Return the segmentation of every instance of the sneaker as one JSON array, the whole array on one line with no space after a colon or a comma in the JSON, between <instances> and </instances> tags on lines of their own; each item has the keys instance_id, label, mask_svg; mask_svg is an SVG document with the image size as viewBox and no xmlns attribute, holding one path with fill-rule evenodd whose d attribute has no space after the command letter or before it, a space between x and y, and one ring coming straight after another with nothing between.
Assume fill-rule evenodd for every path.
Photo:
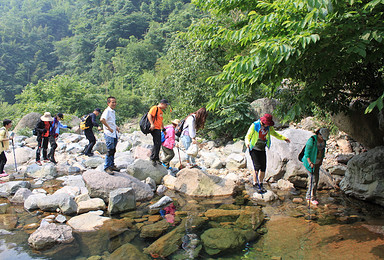
<instances>
[{"instance_id":1,"label":"sneaker","mask_svg":"<svg viewBox=\"0 0 384 260\"><path fill-rule=\"evenodd\" d=\"M47 163L51 161L47 159L45 159L44 158L43 163Z\"/></svg>"},{"instance_id":2,"label":"sneaker","mask_svg":"<svg viewBox=\"0 0 384 260\"><path fill-rule=\"evenodd\" d=\"M114 165L111 167L110 167L112 171L118 171L118 172L121 170Z\"/></svg>"},{"instance_id":3,"label":"sneaker","mask_svg":"<svg viewBox=\"0 0 384 260\"><path fill-rule=\"evenodd\" d=\"M89 157L91 157L95 154L93 153L86 153L88 154L83 154Z\"/></svg>"},{"instance_id":4,"label":"sneaker","mask_svg":"<svg viewBox=\"0 0 384 260\"><path fill-rule=\"evenodd\" d=\"M310 204L317 206L318 205L318 201L316 200L311 200L307 199L307 203Z\"/></svg>"},{"instance_id":5,"label":"sneaker","mask_svg":"<svg viewBox=\"0 0 384 260\"><path fill-rule=\"evenodd\" d=\"M42 165L41 161L36 161L36 164L40 166L42 166Z\"/></svg>"},{"instance_id":6,"label":"sneaker","mask_svg":"<svg viewBox=\"0 0 384 260\"><path fill-rule=\"evenodd\" d=\"M8 175L8 174L4 172L0 174L0 177L7 177Z\"/></svg>"},{"instance_id":7,"label":"sneaker","mask_svg":"<svg viewBox=\"0 0 384 260\"><path fill-rule=\"evenodd\" d=\"M114 173L112 169L112 167L109 167L103 170L110 175L114 175Z\"/></svg>"},{"instance_id":8,"label":"sneaker","mask_svg":"<svg viewBox=\"0 0 384 260\"><path fill-rule=\"evenodd\" d=\"M56 165L57 163L58 162L53 159L50 159L49 161L54 164Z\"/></svg>"}]
</instances>

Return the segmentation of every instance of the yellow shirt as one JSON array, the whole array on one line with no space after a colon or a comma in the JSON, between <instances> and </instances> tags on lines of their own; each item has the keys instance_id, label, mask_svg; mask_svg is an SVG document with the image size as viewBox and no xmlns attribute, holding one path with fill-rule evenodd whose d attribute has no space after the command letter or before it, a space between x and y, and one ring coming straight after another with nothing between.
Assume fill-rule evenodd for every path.
<instances>
[{"instance_id":1,"label":"yellow shirt","mask_svg":"<svg viewBox=\"0 0 384 260\"><path fill-rule=\"evenodd\" d=\"M9 140L5 140L5 139L9 139L8 132L8 131L5 127L1 127L3 128L0 128L0 152L1 152L5 151L9 149Z\"/></svg>"}]
</instances>

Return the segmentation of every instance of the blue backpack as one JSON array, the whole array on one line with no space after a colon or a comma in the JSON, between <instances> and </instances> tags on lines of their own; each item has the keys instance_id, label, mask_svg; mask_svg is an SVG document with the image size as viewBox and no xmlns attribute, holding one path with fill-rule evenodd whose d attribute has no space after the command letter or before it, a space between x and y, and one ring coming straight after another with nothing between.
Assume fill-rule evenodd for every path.
<instances>
[{"instance_id":1,"label":"blue backpack","mask_svg":"<svg viewBox=\"0 0 384 260\"><path fill-rule=\"evenodd\" d=\"M163 143L166 139L165 135L163 131L161 131L161 143Z\"/></svg>"}]
</instances>

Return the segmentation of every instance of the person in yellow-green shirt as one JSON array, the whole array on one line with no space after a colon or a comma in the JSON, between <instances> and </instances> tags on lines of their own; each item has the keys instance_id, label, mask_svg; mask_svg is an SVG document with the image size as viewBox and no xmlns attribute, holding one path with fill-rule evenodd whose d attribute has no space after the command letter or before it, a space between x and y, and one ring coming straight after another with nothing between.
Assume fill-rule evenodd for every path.
<instances>
[{"instance_id":1,"label":"person in yellow-green shirt","mask_svg":"<svg viewBox=\"0 0 384 260\"><path fill-rule=\"evenodd\" d=\"M257 192L262 194L266 192L265 188L263 187L263 183L265 175L266 167L266 152L265 147L270 148L271 140L271 135L277 138L277 139L287 141L285 142L290 143L290 140L286 137L276 132L274 128L274 122L272 119L272 115L266 114L258 120L252 123L252 125L250 126L245 138L245 143L250 153L252 160L254 168L253 175L253 185L258 185L258 189Z\"/></svg>"},{"instance_id":2,"label":"person in yellow-green shirt","mask_svg":"<svg viewBox=\"0 0 384 260\"><path fill-rule=\"evenodd\" d=\"M6 154L5 156L5 151L9 149L9 140L11 140L14 138L9 136L8 131L12 126L12 122L11 120L5 119L3 122L3 126L4 127L0 128L0 153L1 151L0 158L0 177L5 177L9 175L4 172L4 167L7 161Z\"/></svg>"}]
</instances>

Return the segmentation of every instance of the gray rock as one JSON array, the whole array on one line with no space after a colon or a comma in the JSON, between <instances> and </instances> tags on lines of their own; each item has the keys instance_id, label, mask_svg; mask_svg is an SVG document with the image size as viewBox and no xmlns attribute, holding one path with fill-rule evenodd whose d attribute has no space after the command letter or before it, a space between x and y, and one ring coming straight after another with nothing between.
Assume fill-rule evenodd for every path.
<instances>
[{"instance_id":1,"label":"gray rock","mask_svg":"<svg viewBox=\"0 0 384 260\"><path fill-rule=\"evenodd\" d=\"M73 176L63 176L56 179L64 181L63 184L65 186L72 186L81 187L85 187L85 184L81 175L77 175Z\"/></svg>"},{"instance_id":2,"label":"gray rock","mask_svg":"<svg viewBox=\"0 0 384 260\"><path fill-rule=\"evenodd\" d=\"M45 211L56 211L58 207L59 208L63 214L68 215L75 214L77 211L77 205L73 198L69 194L63 193L58 193L60 194L49 195L44 198L40 198L37 202L38 207L42 210Z\"/></svg>"},{"instance_id":3,"label":"gray rock","mask_svg":"<svg viewBox=\"0 0 384 260\"><path fill-rule=\"evenodd\" d=\"M57 167L52 164L46 164L41 167L35 164L36 166L35 166L28 167L27 172L28 175L33 178L39 178L52 179L56 177L57 176L57 172L56 168ZM37 166L39 168L37 168L35 167Z\"/></svg>"},{"instance_id":4,"label":"gray rock","mask_svg":"<svg viewBox=\"0 0 384 260\"><path fill-rule=\"evenodd\" d=\"M39 193L29 196L24 202L24 208L29 211L30 210L34 210L39 208L38 204L38 200L39 201L46 197L47 196L43 193Z\"/></svg>"},{"instance_id":5,"label":"gray rock","mask_svg":"<svg viewBox=\"0 0 384 260\"><path fill-rule=\"evenodd\" d=\"M83 173L83 178L85 182L91 197L97 197L102 198L106 202L108 202L110 192L116 189L121 188L126 188L128 187L133 188L137 201L141 201L151 199L153 196L153 192L148 184L143 183L139 180L127 174L123 173L115 173L114 175L110 175L105 172L93 170L89 170Z\"/></svg>"},{"instance_id":6,"label":"gray rock","mask_svg":"<svg viewBox=\"0 0 384 260\"><path fill-rule=\"evenodd\" d=\"M15 151L16 161L19 166L25 163L34 158L35 158L36 155L35 150L32 149L28 147L19 147L15 149ZM7 157L7 164L10 165L14 166L15 162L14 161L14 157L13 155Z\"/></svg>"},{"instance_id":7,"label":"gray rock","mask_svg":"<svg viewBox=\"0 0 384 260\"><path fill-rule=\"evenodd\" d=\"M136 207L135 191L131 188L120 188L110 192L109 199L108 207L108 211L110 214L114 214L123 212L137 208Z\"/></svg>"},{"instance_id":8,"label":"gray rock","mask_svg":"<svg viewBox=\"0 0 384 260\"><path fill-rule=\"evenodd\" d=\"M37 250L41 250L50 248L56 244L66 244L71 243L74 239L72 232L72 228L66 225L62 225L51 223L44 223L28 238L28 242L31 247Z\"/></svg>"},{"instance_id":9,"label":"gray rock","mask_svg":"<svg viewBox=\"0 0 384 260\"><path fill-rule=\"evenodd\" d=\"M116 149L117 152L121 152L130 151L131 147L132 149L132 144L128 141L124 141L122 142L118 142Z\"/></svg>"},{"instance_id":10,"label":"gray rock","mask_svg":"<svg viewBox=\"0 0 384 260\"><path fill-rule=\"evenodd\" d=\"M176 178L169 175L164 178L164 184L167 188L171 189L193 196L209 197L210 196L219 196L232 195L237 184L233 181L228 179L222 178L218 176L207 174L197 169L182 169L176 176Z\"/></svg>"},{"instance_id":11,"label":"gray rock","mask_svg":"<svg viewBox=\"0 0 384 260\"><path fill-rule=\"evenodd\" d=\"M14 195L18 189L23 188L30 188L31 186L31 184L27 181L11 181L1 184L0 185L0 197L7 197L11 195Z\"/></svg>"},{"instance_id":12,"label":"gray rock","mask_svg":"<svg viewBox=\"0 0 384 260\"><path fill-rule=\"evenodd\" d=\"M148 184L151 188L152 190L156 190L156 183L151 177L147 177L144 182L144 183Z\"/></svg>"},{"instance_id":13,"label":"gray rock","mask_svg":"<svg viewBox=\"0 0 384 260\"><path fill-rule=\"evenodd\" d=\"M64 133L59 136L61 140L64 140L64 142L69 143L77 143L86 137L78 134L68 133Z\"/></svg>"},{"instance_id":14,"label":"gray rock","mask_svg":"<svg viewBox=\"0 0 384 260\"><path fill-rule=\"evenodd\" d=\"M18 189L14 196L9 200L13 203L16 203L23 204L26 199L31 195L32 195L32 193L29 189L25 188L22 188Z\"/></svg>"},{"instance_id":15,"label":"gray rock","mask_svg":"<svg viewBox=\"0 0 384 260\"><path fill-rule=\"evenodd\" d=\"M164 194L167 189L167 187L163 185L159 185L157 188L156 193L161 196Z\"/></svg>"},{"instance_id":16,"label":"gray rock","mask_svg":"<svg viewBox=\"0 0 384 260\"><path fill-rule=\"evenodd\" d=\"M9 206L9 204L7 203L1 203L0 206L0 214L5 214Z\"/></svg>"},{"instance_id":17,"label":"gray rock","mask_svg":"<svg viewBox=\"0 0 384 260\"><path fill-rule=\"evenodd\" d=\"M229 170L238 170L246 167L246 162L245 155L241 153L242 154L237 154L233 153L229 155L226 160L226 168Z\"/></svg>"},{"instance_id":18,"label":"gray rock","mask_svg":"<svg viewBox=\"0 0 384 260\"><path fill-rule=\"evenodd\" d=\"M170 203L174 201L168 196L163 196L160 200L152 205L149 206L150 209L157 209L165 206Z\"/></svg>"},{"instance_id":19,"label":"gray rock","mask_svg":"<svg viewBox=\"0 0 384 260\"><path fill-rule=\"evenodd\" d=\"M81 194L81 189L80 187L72 186L64 186L64 187L56 191L53 195L60 194L64 193L67 194L73 198Z\"/></svg>"},{"instance_id":20,"label":"gray rock","mask_svg":"<svg viewBox=\"0 0 384 260\"><path fill-rule=\"evenodd\" d=\"M71 218L67 223L70 226L77 232L89 232L97 230L99 227L103 225L105 221L109 220L111 218L106 217L102 217L103 211L99 210L101 211L94 211L79 215Z\"/></svg>"},{"instance_id":21,"label":"gray rock","mask_svg":"<svg viewBox=\"0 0 384 260\"><path fill-rule=\"evenodd\" d=\"M89 158L85 160L83 164L86 166L84 167L95 169L93 168L97 168L99 165L103 165L105 160L103 158L94 156L93 157L89 157Z\"/></svg>"},{"instance_id":22,"label":"gray rock","mask_svg":"<svg viewBox=\"0 0 384 260\"><path fill-rule=\"evenodd\" d=\"M105 142L103 142L97 141L93 149L93 151L97 151L101 154L106 154L108 150Z\"/></svg>"},{"instance_id":23,"label":"gray rock","mask_svg":"<svg viewBox=\"0 0 384 260\"><path fill-rule=\"evenodd\" d=\"M384 207L384 146L380 146L359 155L354 156L347 164L347 170L343 179L340 183L340 188L347 194L363 200L371 201Z\"/></svg>"},{"instance_id":24,"label":"gray rock","mask_svg":"<svg viewBox=\"0 0 384 260\"><path fill-rule=\"evenodd\" d=\"M258 200L268 202L278 199L278 197L273 191L269 190L267 190L267 192L263 194L260 194L256 192L253 194L252 198Z\"/></svg>"},{"instance_id":25,"label":"gray rock","mask_svg":"<svg viewBox=\"0 0 384 260\"><path fill-rule=\"evenodd\" d=\"M350 153L352 154L340 154L336 155L336 159L338 163L345 164L347 164L349 160L353 158L354 154Z\"/></svg>"},{"instance_id":26,"label":"gray rock","mask_svg":"<svg viewBox=\"0 0 384 260\"><path fill-rule=\"evenodd\" d=\"M66 217L60 214L56 216L55 221L62 224L63 223L67 221Z\"/></svg>"},{"instance_id":27,"label":"gray rock","mask_svg":"<svg viewBox=\"0 0 384 260\"><path fill-rule=\"evenodd\" d=\"M65 149L67 153L74 154L79 153L84 150L84 147L83 147L77 143L70 143L66 145L66 149Z\"/></svg>"},{"instance_id":28,"label":"gray rock","mask_svg":"<svg viewBox=\"0 0 384 260\"><path fill-rule=\"evenodd\" d=\"M94 199L85 200L77 202L78 203L77 212L79 214L85 213L91 211L101 210L105 210L106 208L105 202L102 199L98 198L92 198Z\"/></svg>"},{"instance_id":29,"label":"gray rock","mask_svg":"<svg viewBox=\"0 0 384 260\"><path fill-rule=\"evenodd\" d=\"M23 116L14 129L15 132L22 129L27 128L31 129L31 133L32 133L32 129L35 128L36 125L42 115L40 113L32 112L33 113L29 113L24 116Z\"/></svg>"},{"instance_id":30,"label":"gray rock","mask_svg":"<svg viewBox=\"0 0 384 260\"><path fill-rule=\"evenodd\" d=\"M127 168L127 172L134 177L140 180L144 180L148 177L150 177L154 180L155 180L156 184L160 184L162 179L166 174L167 176L167 171L165 167L158 165L155 168L150 161L141 159L137 159L134 163Z\"/></svg>"},{"instance_id":31,"label":"gray rock","mask_svg":"<svg viewBox=\"0 0 384 260\"><path fill-rule=\"evenodd\" d=\"M254 101L250 104L250 109L253 114L255 119L259 119L260 117L264 116L265 112L273 115L273 119L275 123L275 128L279 128L283 126L288 126L286 125L282 125L280 122L281 120L275 116L274 117L274 112L277 107L279 103L278 99L262 98Z\"/></svg>"}]
</instances>

